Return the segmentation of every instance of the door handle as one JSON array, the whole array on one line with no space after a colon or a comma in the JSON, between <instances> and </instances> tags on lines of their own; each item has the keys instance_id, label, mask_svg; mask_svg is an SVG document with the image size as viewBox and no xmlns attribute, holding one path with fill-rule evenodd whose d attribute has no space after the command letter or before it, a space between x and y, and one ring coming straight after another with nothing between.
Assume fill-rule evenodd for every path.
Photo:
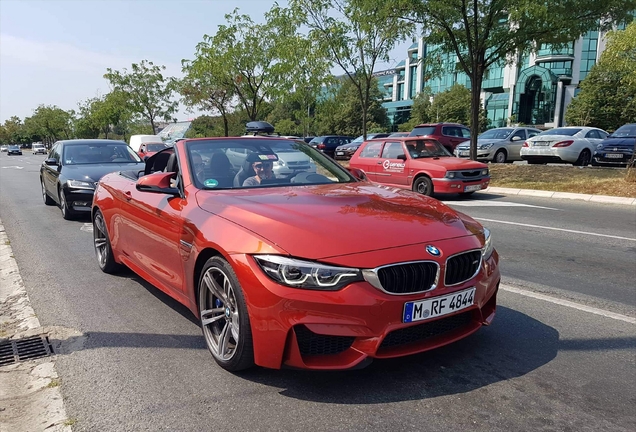
<instances>
[{"instance_id":1,"label":"door handle","mask_svg":"<svg viewBox=\"0 0 636 432\"><path fill-rule=\"evenodd\" d=\"M132 195L130 191L126 191L124 194L126 199L129 200L133 199L132 198Z\"/></svg>"},{"instance_id":2,"label":"door handle","mask_svg":"<svg viewBox=\"0 0 636 432\"><path fill-rule=\"evenodd\" d=\"M384 162L382 161L378 161L377 164L381 164Z\"/></svg>"}]
</instances>

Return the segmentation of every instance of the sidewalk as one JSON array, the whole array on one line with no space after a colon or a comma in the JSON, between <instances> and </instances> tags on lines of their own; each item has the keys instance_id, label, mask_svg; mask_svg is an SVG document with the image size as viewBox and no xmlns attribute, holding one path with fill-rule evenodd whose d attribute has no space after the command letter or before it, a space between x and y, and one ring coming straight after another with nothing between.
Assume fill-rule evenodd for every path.
<instances>
[{"instance_id":1,"label":"sidewalk","mask_svg":"<svg viewBox=\"0 0 636 432\"><path fill-rule=\"evenodd\" d=\"M489 187L481 191L483 192L508 195L530 196L547 198L568 199L583 200L583 201L603 203L627 205L631 205L636 206L636 198L620 197L601 195L578 194L576 193L561 192L537 190L495 187Z\"/></svg>"},{"instance_id":2,"label":"sidewalk","mask_svg":"<svg viewBox=\"0 0 636 432\"><path fill-rule=\"evenodd\" d=\"M22 348L17 351L27 355L37 355L37 344L24 340L28 337L35 337L45 349L40 336L46 334L32 308L8 239L4 227L0 220L0 347L0 410L0 432L35 432L39 431L56 432L71 432L70 423L67 419L60 390L60 381L55 369L54 357L44 356L30 360L23 360L14 356L12 345L19 340Z\"/></svg>"}]
</instances>

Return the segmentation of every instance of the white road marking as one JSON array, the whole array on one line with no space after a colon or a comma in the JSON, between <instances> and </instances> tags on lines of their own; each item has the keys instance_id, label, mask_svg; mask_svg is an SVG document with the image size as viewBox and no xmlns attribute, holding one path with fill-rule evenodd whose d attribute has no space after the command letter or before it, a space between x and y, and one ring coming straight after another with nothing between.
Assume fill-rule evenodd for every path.
<instances>
[{"instance_id":1,"label":"white road marking","mask_svg":"<svg viewBox=\"0 0 636 432\"><path fill-rule=\"evenodd\" d=\"M22 169L25 167L19 166L6 166L1 168L5 169Z\"/></svg>"},{"instance_id":2,"label":"white road marking","mask_svg":"<svg viewBox=\"0 0 636 432\"><path fill-rule=\"evenodd\" d=\"M628 316L584 305L566 300L560 299L546 295L505 285L500 285L501 290L510 292L529 297L549 302L555 304L602 316L616 320L623 321L632 324L636 324L636 319Z\"/></svg>"},{"instance_id":3,"label":"white road marking","mask_svg":"<svg viewBox=\"0 0 636 432\"><path fill-rule=\"evenodd\" d=\"M473 201L442 201L448 205L458 206L475 207L525 207L545 209L555 210L559 210L559 209L541 206L532 205L512 202L499 201L479 200Z\"/></svg>"},{"instance_id":4,"label":"white road marking","mask_svg":"<svg viewBox=\"0 0 636 432\"><path fill-rule=\"evenodd\" d=\"M536 225L505 221L474 217L474 219L482 221L505 224L521 226L525 227L559 231L586 235L618 239L632 241L636 241L636 238L631 238L611 235L582 231L551 227Z\"/></svg>"},{"instance_id":5,"label":"white road marking","mask_svg":"<svg viewBox=\"0 0 636 432\"><path fill-rule=\"evenodd\" d=\"M93 224L91 223L84 223L80 228L81 231L90 232L92 233L93 231Z\"/></svg>"}]
</instances>

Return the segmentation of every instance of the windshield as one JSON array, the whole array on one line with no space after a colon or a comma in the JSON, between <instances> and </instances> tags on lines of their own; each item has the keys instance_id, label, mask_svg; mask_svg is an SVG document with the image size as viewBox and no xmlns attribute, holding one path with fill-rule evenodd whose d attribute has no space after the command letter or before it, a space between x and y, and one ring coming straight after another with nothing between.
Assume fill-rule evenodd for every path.
<instances>
[{"instance_id":1,"label":"windshield","mask_svg":"<svg viewBox=\"0 0 636 432\"><path fill-rule=\"evenodd\" d=\"M492 129L485 132L479 135L477 139L500 139L502 140L507 138L515 130L510 128L501 128L497 129Z\"/></svg>"},{"instance_id":2,"label":"windshield","mask_svg":"<svg viewBox=\"0 0 636 432\"><path fill-rule=\"evenodd\" d=\"M578 128L557 128L551 130L545 131L537 135L538 136L553 135L557 135L572 136L576 134L582 130Z\"/></svg>"},{"instance_id":3,"label":"windshield","mask_svg":"<svg viewBox=\"0 0 636 432\"><path fill-rule=\"evenodd\" d=\"M152 152L158 152L168 147L168 146L162 143L157 143L159 144L148 144L146 145L147 151Z\"/></svg>"},{"instance_id":4,"label":"windshield","mask_svg":"<svg viewBox=\"0 0 636 432\"><path fill-rule=\"evenodd\" d=\"M434 134L435 130L435 126L426 126L424 127L417 127L412 130L409 136L423 136L430 135Z\"/></svg>"},{"instance_id":5,"label":"windshield","mask_svg":"<svg viewBox=\"0 0 636 432\"><path fill-rule=\"evenodd\" d=\"M636 124L631 124L629 125L625 125L619 128L610 136L618 138L625 137L636 137Z\"/></svg>"},{"instance_id":6,"label":"windshield","mask_svg":"<svg viewBox=\"0 0 636 432\"><path fill-rule=\"evenodd\" d=\"M88 164L130 163L142 162L138 155L125 143L117 144L91 143L79 143L77 144L68 144L64 146L62 158L65 165Z\"/></svg>"},{"instance_id":7,"label":"windshield","mask_svg":"<svg viewBox=\"0 0 636 432\"><path fill-rule=\"evenodd\" d=\"M410 155L413 159L437 157L453 157L446 148L437 141L428 139L430 140L415 140L405 142Z\"/></svg>"},{"instance_id":8,"label":"windshield","mask_svg":"<svg viewBox=\"0 0 636 432\"><path fill-rule=\"evenodd\" d=\"M349 172L320 152L303 142L280 139L217 139L188 142L186 147L188 162L193 169L193 182L199 189L229 189L292 186L353 182L358 181Z\"/></svg>"}]
</instances>

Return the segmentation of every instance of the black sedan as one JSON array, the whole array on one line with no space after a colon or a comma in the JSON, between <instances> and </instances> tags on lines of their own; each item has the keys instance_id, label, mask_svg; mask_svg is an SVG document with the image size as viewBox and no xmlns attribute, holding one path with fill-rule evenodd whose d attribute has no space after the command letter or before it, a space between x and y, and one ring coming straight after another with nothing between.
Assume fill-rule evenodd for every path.
<instances>
[{"instance_id":1,"label":"black sedan","mask_svg":"<svg viewBox=\"0 0 636 432\"><path fill-rule=\"evenodd\" d=\"M22 151L19 146L15 145L10 145L7 152L8 156L15 155L22 155Z\"/></svg>"},{"instance_id":2,"label":"black sedan","mask_svg":"<svg viewBox=\"0 0 636 432\"><path fill-rule=\"evenodd\" d=\"M46 205L59 205L64 219L72 219L77 213L90 211L95 187L100 178L108 173L118 171L144 170L145 165L134 151L124 141L106 140L68 140L55 143L49 155L40 168L40 177L43 200Z\"/></svg>"},{"instance_id":3,"label":"black sedan","mask_svg":"<svg viewBox=\"0 0 636 432\"><path fill-rule=\"evenodd\" d=\"M636 141L636 123L632 124L627 124L620 127L615 132L611 134L600 143L598 145L594 152L591 163L593 165L613 165L624 166L628 164L634 152Z\"/></svg>"},{"instance_id":4,"label":"black sedan","mask_svg":"<svg viewBox=\"0 0 636 432\"><path fill-rule=\"evenodd\" d=\"M340 146L336 148L335 153L335 159L340 160L346 160L350 159L364 141L364 137L361 135L354 140L349 143ZM368 133L367 136L367 140L378 138L388 137L390 135L387 133Z\"/></svg>"}]
</instances>

